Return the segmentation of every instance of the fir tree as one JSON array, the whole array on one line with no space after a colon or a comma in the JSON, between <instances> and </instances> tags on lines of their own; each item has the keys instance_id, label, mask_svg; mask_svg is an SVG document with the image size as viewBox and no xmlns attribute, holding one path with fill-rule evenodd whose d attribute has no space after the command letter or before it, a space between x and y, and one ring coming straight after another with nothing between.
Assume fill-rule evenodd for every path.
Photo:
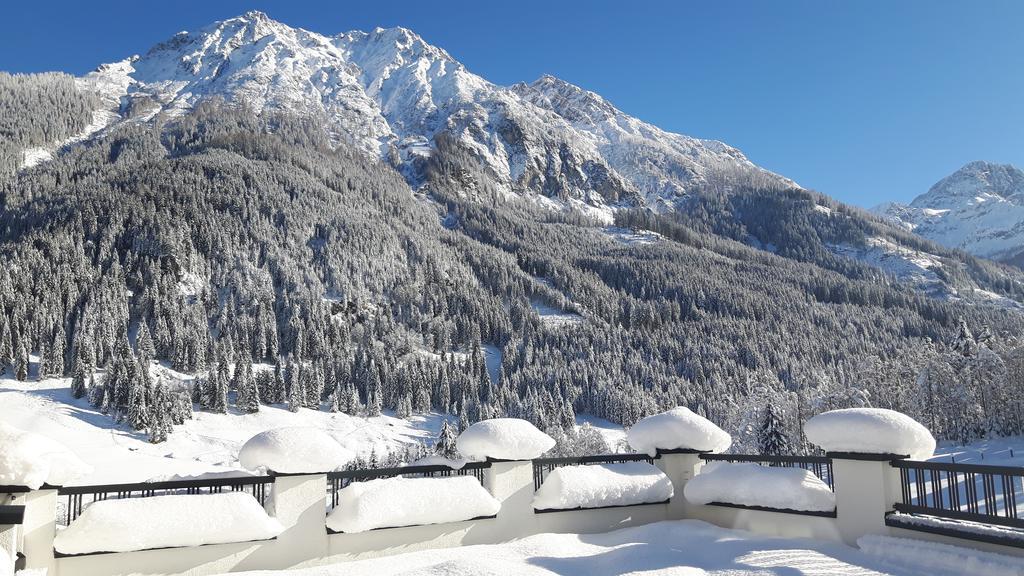
<instances>
[{"instance_id":1,"label":"fir tree","mask_svg":"<svg viewBox=\"0 0 1024 576\"><path fill-rule=\"evenodd\" d=\"M434 452L440 456L453 460L459 459L459 455L456 444L456 432L451 424L446 419L442 423L439 433L434 445Z\"/></svg>"},{"instance_id":2,"label":"fir tree","mask_svg":"<svg viewBox=\"0 0 1024 576\"><path fill-rule=\"evenodd\" d=\"M762 421L757 436L758 447L761 454L774 455L790 454L792 450L790 440L786 431L784 416L780 410L771 403L765 407Z\"/></svg>"}]
</instances>

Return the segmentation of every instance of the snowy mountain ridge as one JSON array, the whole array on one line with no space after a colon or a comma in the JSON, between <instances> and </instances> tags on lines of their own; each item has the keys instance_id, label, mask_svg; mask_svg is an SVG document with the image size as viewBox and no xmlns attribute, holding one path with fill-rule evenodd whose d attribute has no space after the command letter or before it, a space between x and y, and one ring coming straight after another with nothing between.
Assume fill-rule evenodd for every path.
<instances>
[{"instance_id":1,"label":"snowy mountain ridge","mask_svg":"<svg viewBox=\"0 0 1024 576\"><path fill-rule=\"evenodd\" d=\"M876 212L889 218L915 233L948 247L962 249L972 254L997 260L1012 261L1024 254L1024 171L1013 166L978 161L970 163L936 183L928 192L917 197L908 205L889 203L875 208Z\"/></svg>"},{"instance_id":2,"label":"snowy mountain ridge","mask_svg":"<svg viewBox=\"0 0 1024 576\"><path fill-rule=\"evenodd\" d=\"M727 186L740 175L793 186L793 182L755 166L739 151L720 142L672 134L627 115L597 95L551 76L509 87L498 86L474 74L445 52L403 27L326 36L281 24L256 11L190 32L181 32L140 56L105 65L81 79L82 85L93 87L124 120L145 121L178 116L205 100L220 98L247 106L257 112L278 111L318 115L334 142L349 141L362 150L397 164L415 186L418 179L416 163L428 154L437 136L447 134L476 158L505 193L545 196L603 211L613 205L642 205L669 210L692 189L710 184Z\"/></svg>"}]
</instances>

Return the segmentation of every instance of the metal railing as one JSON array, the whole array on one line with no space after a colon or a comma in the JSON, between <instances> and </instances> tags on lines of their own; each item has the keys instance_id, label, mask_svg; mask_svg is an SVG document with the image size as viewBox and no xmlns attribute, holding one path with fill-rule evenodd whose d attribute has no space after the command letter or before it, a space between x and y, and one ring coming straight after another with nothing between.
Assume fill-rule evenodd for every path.
<instances>
[{"instance_id":1,"label":"metal railing","mask_svg":"<svg viewBox=\"0 0 1024 576\"><path fill-rule=\"evenodd\" d=\"M1019 501L1024 498L1024 467L997 466L902 460L892 460L891 465L899 469L902 501L895 504L895 510L899 513L931 516L936 518L970 522L1024 529Z\"/></svg>"},{"instance_id":2,"label":"metal railing","mask_svg":"<svg viewBox=\"0 0 1024 576\"><path fill-rule=\"evenodd\" d=\"M646 454L610 454L608 455L600 455L573 457L541 458L532 460L533 468L534 490L539 490L547 476L550 472L560 467L567 466L610 464L633 462L646 462L653 465L657 457L652 457Z\"/></svg>"},{"instance_id":3,"label":"metal railing","mask_svg":"<svg viewBox=\"0 0 1024 576\"><path fill-rule=\"evenodd\" d=\"M58 496L65 496L63 515L58 513L56 520L59 525L67 526L79 516L86 507L94 502L111 499L143 498L166 495L207 494L230 492L245 492L253 496L261 505L265 505L268 493L267 486L274 483L274 479L269 476L239 476L241 477L214 478L187 480L176 480L153 482L58 487L57 492Z\"/></svg>"},{"instance_id":4,"label":"metal railing","mask_svg":"<svg viewBox=\"0 0 1024 576\"><path fill-rule=\"evenodd\" d=\"M763 466L791 468L799 468L809 471L825 483L834 491L834 480L832 459L826 456L773 455L751 454L713 454L708 453L698 456L704 461L721 461L737 463L756 463Z\"/></svg>"},{"instance_id":5,"label":"metal railing","mask_svg":"<svg viewBox=\"0 0 1024 576\"><path fill-rule=\"evenodd\" d=\"M491 462L469 462L457 469L442 465L407 466L391 468L348 470L327 473L329 502L332 508L338 505L338 492L353 482L359 482L385 478L402 477L432 477L473 476L483 485L486 471L491 467Z\"/></svg>"}]
</instances>

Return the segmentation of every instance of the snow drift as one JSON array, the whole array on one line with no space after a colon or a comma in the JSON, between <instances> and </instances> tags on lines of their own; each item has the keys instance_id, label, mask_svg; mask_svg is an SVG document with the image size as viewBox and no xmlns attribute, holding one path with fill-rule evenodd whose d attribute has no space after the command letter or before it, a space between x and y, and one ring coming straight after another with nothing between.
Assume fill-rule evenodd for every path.
<instances>
[{"instance_id":1,"label":"snow drift","mask_svg":"<svg viewBox=\"0 0 1024 576\"><path fill-rule=\"evenodd\" d=\"M348 533L362 532L378 528L447 523L496 515L501 505L473 476L453 476L437 478L405 478L399 477L352 483L338 492L338 503L327 519L327 527L334 531Z\"/></svg>"},{"instance_id":2,"label":"snow drift","mask_svg":"<svg viewBox=\"0 0 1024 576\"><path fill-rule=\"evenodd\" d=\"M1024 573L1024 560L1007 555L981 551L952 545L918 540L877 535L868 535L858 538L857 545L863 552L886 562L891 566L904 566L915 571L929 573L955 569L959 574L969 574L973 576L1019 576Z\"/></svg>"},{"instance_id":3,"label":"snow drift","mask_svg":"<svg viewBox=\"0 0 1024 576\"><path fill-rule=\"evenodd\" d=\"M320 429L309 427L286 427L263 431L250 438L242 447L239 453L239 461L242 466L250 470L265 469L280 473L322 473L335 470L347 464L354 458L354 454L340 445L336 440Z\"/></svg>"},{"instance_id":4,"label":"snow drift","mask_svg":"<svg viewBox=\"0 0 1024 576\"><path fill-rule=\"evenodd\" d=\"M457 437L456 444L459 453L469 460L483 460L489 458L503 460L531 460L539 457L555 445L555 440L539 430L528 421L514 418L497 418L478 422L470 426Z\"/></svg>"},{"instance_id":5,"label":"snow drift","mask_svg":"<svg viewBox=\"0 0 1024 576\"><path fill-rule=\"evenodd\" d=\"M935 439L925 427L905 414L891 410L875 408L852 408L826 412L813 417L804 424L804 431L809 441L827 452L844 452L906 455L918 461L932 457L936 444Z\"/></svg>"},{"instance_id":6,"label":"snow drift","mask_svg":"<svg viewBox=\"0 0 1024 576\"><path fill-rule=\"evenodd\" d=\"M754 463L711 462L703 467L699 474L685 484L684 493L687 500L694 504L707 504L715 502L793 510L830 512L835 509L835 496L826 484L810 472L799 468L767 467Z\"/></svg>"},{"instance_id":7,"label":"snow drift","mask_svg":"<svg viewBox=\"0 0 1024 576\"><path fill-rule=\"evenodd\" d=\"M44 484L61 486L79 477L92 472L92 467L84 463L73 453L61 444L41 435L24 431L0 421L0 484L22 486L37 489Z\"/></svg>"},{"instance_id":8,"label":"snow drift","mask_svg":"<svg viewBox=\"0 0 1024 576\"><path fill-rule=\"evenodd\" d=\"M54 543L55 550L67 554L81 554L97 552L121 552L168 547L180 547L271 539L281 533L283 528L276 520L269 517L263 508L252 496L241 492L226 492L217 494L189 495L175 495L99 501L89 505L71 525L57 533Z\"/></svg>"},{"instance_id":9,"label":"snow drift","mask_svg":"<svg viewBox=\"0 0 1024 576\"><path fill-rule=\"evenodd\" d=\"M550 473L534 496L533 507L538 510L558 509L591 508L606 506L619 506L661 502L673 497L673 484L667 475L655 466L644 462L630 462L614 464L569 466L557 468Z\"/></svg>"},{"instance_id":10,"label":"snow drift","mask_svg":"<svg viewBox=\"0 0 1024 576\"><path fill-rule=\"evenodd\" d=\"M715 452L722 452L728 449L732 441L730 435L707 419L694 413L686 407L678 407L671 410L644 418L631 427L627 434L627 442L635 450L655 456L658 450L686 449Z\"/></svg>"}]
</instances>

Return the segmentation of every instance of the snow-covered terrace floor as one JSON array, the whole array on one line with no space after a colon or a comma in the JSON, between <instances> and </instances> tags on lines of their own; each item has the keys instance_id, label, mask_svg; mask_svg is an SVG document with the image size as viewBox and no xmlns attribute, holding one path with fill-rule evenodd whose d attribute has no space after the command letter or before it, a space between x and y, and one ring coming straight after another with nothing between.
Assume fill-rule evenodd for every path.
<instances>
[{"instance_id":1,"label":"snow-covered terrace floor","mask_svg":"<svg viewBox=\"0 0 1024 576\"><path fill-rule=\"evenodd\" d=\"M1024 574L1024 560L931 543L884 537L868 538L864 551L839 544L807 539L768 538L748 532L724 529L696 520L681 520L656 523L597 535L541 534L508 543L422 551L313 568L280 572L266 571L241 573L250 576L391 576L404 575L469 576L515 576L524 575L609 576L627 574L650 576L742 575L819 576L867 575L930 576Z\"/></svg>"}]
</instances>

